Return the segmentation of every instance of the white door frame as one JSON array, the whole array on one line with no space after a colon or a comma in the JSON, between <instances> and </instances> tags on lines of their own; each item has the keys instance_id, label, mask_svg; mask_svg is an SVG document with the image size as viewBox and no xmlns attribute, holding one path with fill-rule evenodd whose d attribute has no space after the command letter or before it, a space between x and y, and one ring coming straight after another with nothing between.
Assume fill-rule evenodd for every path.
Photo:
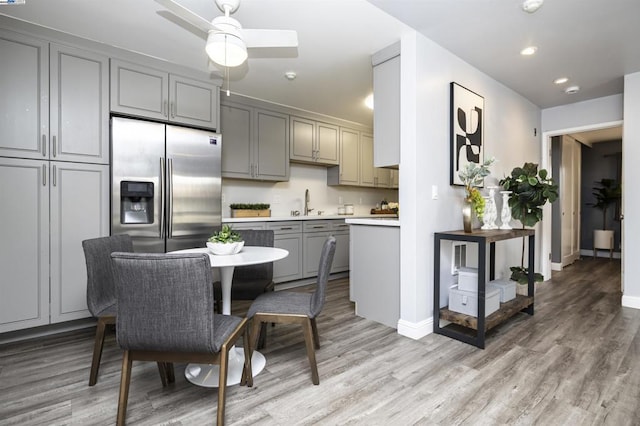
<instances>
[{"instance_id":1,"label":"white door frame","mask_svg":"<svg viewBox=\"0 0 640 426\"><path fill-rule=\"evenodd\" d=\"M617 120L615 121L605 122L570 128L543 132L542 136L541 153L541 168L545 169L551 173L551 138L555 136L616 127L623 125L623 120ZM547 203L543 208L543 217L547 218L541 222L541 241L539 242L540 270L545 279L551 279L551 204ZM622 225L624 228L624 221Z\"/></svg>"}]
</instances>

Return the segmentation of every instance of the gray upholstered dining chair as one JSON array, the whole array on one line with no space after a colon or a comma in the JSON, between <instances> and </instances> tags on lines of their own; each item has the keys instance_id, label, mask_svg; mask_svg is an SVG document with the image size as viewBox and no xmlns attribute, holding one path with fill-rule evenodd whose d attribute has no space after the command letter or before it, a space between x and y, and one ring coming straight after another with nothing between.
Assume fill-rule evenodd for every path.
<instances>
[{"instance_id":1,"label":"gray upholstered dining chair","mask_svg":"<svg viewBox=\"0 0 640 426\"><path fill-rule=\"evenodd\" d=\"M98 319L95 337L93 355L89 381L89 386L96 385L104 343L106 326L115 324L116 316L116 299L110 258L111 252L134 252L131 236L124 234L84 240L82 244L85 256L87 275L87 291L86 295L88 308L92 316Z\"/></svg>"},{"instance_id":2,"label":"gray upholstered dining chair","mask_svg":"<svg viewBox=\"0 0 640 426\"><path fill-rule=\"evenodd\" d=\"M252 319L251 336L251 343L254 347L258 340L263 323L300 324L303 329L307 354L310 364L313 385L319 385L319 378L315 354L315 349L320 347L320 344L316 320L322 309L324 304L327 284L335 251L336 241L334 237L330 235L325 242L320 257L316 287L313 293L306 293L290 291L280 291L265 293L257 297L250 307L246 317Z\"/></svg>"},{"instance_id":3,"label":"gray upholstered dining chair","mask_svg":"<svg viewBox=\"0 0 640 426\"><path fill-rule=\"evenodd\" d=\"M214 300L210 260L207 254L162 254L140 253L112 253L112 258L117 300L117 325L116 330L117 342L124 351L123 356L117 419L117 425L125 424L129 388L133 360L161 362L170 371L169 380L174 381L173 362L190 362L220 365L218 392L217 424L223 426L229 351L239 337L243 336L245 358L241 383L252 387L251 354L247 332L247 318L214 314Z\"/></svg>"},{"instance_id":4,"label":"gray upholstered dining chair","mask_svg":"<svg viewBox=\"0 0 640 426\"><path fill-rule=\"evenodd\" d=\"M236 267L234 271L231 292L231 300L254 300L260 295L267 292L273 292L275 285L273 279L273 262L260 264ZM274 247L274 232L271 230L239 230L237 231L242 237L246 246L257 246ZM222 298L221 283L217 280L214 284L217 312L221 313L221 304ZM264 347L266 332L262 332L259 344L253 347L261 348Z\"/></svg>"}]
</instances>

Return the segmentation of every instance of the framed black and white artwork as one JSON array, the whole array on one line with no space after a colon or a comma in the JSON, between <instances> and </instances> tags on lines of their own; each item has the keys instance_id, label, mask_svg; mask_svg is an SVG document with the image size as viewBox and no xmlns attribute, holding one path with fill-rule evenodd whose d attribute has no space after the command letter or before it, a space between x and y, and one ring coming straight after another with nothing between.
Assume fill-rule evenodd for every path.
<instances>
[{"instance_id":1,"label":"framed black and white artwork","mask_svg":"<svg viewBox=\"0 0 640 426\"><path fill-rule=\"evenodd\" d=\"M483 135L484 98L470 90L452 81L450 90L451 108L450 126L451 142L451 164L450 185L463 185L457 173L469 163L482 164L484 160Z\"/></svg>"}]
</instances>

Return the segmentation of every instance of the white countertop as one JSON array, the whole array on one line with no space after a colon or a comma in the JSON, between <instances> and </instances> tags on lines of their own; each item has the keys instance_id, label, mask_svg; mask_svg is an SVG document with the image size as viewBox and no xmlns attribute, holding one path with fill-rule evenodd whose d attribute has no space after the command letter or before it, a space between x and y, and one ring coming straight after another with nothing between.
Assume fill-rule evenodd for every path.
<instances>
[{"instance_id":1,"label":"white countertop","mask_svg":"<svg viewBox=\"0 0 640 426\"><path fill-rule=\"evenodd\" d=\"M253 217L231 218L230 217L222 218L223 223L255 222L291 221L322 220L339 219L343 219L347 222L358 219L359 220L369 219L374 221L386 218L387 220L396 218L395 215L336 215L324 215L292 216L272 217L274 216L266 217ZM386 225L390 227L394 225Z\"/></svg>"},{"instance_id":2,"label":"white countertop","mask_svg":"<svg viewBox=\"0 0 640 426\"><path fill-rule=\"evenodd\" d=\"M352 225L382 226L400 227L400 222L398 218L391 215L383 215L387 217L373 217L373 216L358 218L350 218L344 221L346 223Z\"/></svg>"}]
</instances>

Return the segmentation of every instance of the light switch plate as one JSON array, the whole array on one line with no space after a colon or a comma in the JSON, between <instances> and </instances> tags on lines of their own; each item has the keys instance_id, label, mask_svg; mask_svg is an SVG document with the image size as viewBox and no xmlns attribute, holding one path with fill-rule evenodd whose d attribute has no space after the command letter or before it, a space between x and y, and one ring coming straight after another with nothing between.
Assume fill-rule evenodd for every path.
<instances>
[{"instance_id":1,"label":"light switch plate","mask_svg":"<svg viewBox=\"0 0 640 426\"><path fill-rule=\"evenodd\" d=\"M436 185L432 185L431 196L433 201L438 199L438 186Z\"/></svg>"}]
</instances>

